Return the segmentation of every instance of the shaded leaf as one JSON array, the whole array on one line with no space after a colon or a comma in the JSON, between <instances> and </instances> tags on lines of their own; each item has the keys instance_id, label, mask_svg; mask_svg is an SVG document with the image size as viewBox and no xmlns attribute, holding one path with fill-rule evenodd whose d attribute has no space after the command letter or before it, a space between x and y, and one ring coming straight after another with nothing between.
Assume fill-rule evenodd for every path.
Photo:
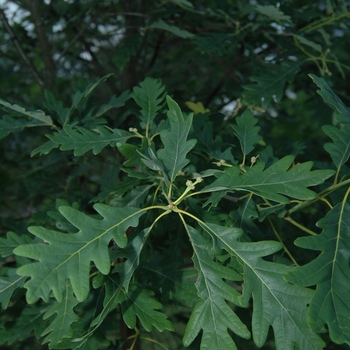
<instances>
[{"instance_id":1,"label":"shaded leaf","mask_svg":"<svg viewBox=\"0 0 350 350\"><path fill-rule=\"evenodd\" d=\"M123 70L127 63L130 62L132 56L135 56L136 54L141 41L141 37L140 33L137 33L129 35L123 37L118 43L117 49L113 53L113 59L112 57L113 62L118 68L119 70Z\"/></svg>"},{"instance_id":2,"label":"shaded leaf","mask_svg":"<svg viewBox=\"0 0 350 350\"><path fill-rule=\"evenodd\" d=\"M30 121L26 119L19 119L8 116L4 116L0 121L0 139L1 139L14 132L20 131L27 127L39 126L43 124L35 123L35 119L34 121Z\"/></svg>"},{"instance_id":3,"label":"shaded leaf","mask_svg":"<svg viewBox=\"0 0 350 350\"><path fill-rule=\"evenodd\" d=\"M335 206L324 218L317 222L317 226L323 229L322 233L317 236L309 237L300 237L294 243L301 248L321 251L320 255L315 259L309 263L289 273L287 276L288 281L305 286L311 286L316 285L316 291L311 301L308 316L308 321L311 328L316 332L321 332L325 324L327 325L331 339L338 344L346 343L350 346L350 325L349 321L350 307L350 272L349 268L350 254L350 205L344 201Z\"/></svg>"},{"instance_id":4,"label":"shaded leaf","mask_svg":"<svg viewBox=\"0 0 350 350\"><path fill-rule=\"evenodd\" d=\"M4 310L7 309L9 303L13 293L17 289L22 287L26 279L25 277L17 275L16 270L18 269L14 268L11 268L7 269L2 267L2 269L1 273L5 275L0 275L0 301L1 305ZM6 275L4 274L4 273L6 269Z\"/></svg>"},{"instance_id":5,"label":"shaded leaf","mask_svg":"<svg viewBox=\"0 0 350 350\"><path fill-rule=\"evenodd\" d=\"M301 163L291 167L294 157L292 156L286 156L275 163L268 168L264 170L265 163L261 162L256 164L245 173L241 175L239 167L232 167L225 170L224 174L210 185L205 187L201 192L223 191L232 190L230 191L240 190L250 192L262 197L278 202L285 203L289 203L289 199L285 196L302 200L309 200L317 197L317 194L306 187L322 184L325 180L334 174L334 170L318 170L310 171L313 164L312 162Z\"/></svg>"},{"instance_id":6,"label":"shaded leaf","mask_svg":"<svg viewBox=\"0 0 350 350\"><path fill-rule=\"evenodd\" d=\"M116 269L120 275L121 279L121 284L124 288L127 293L128 291L129 285L132 277L135 271L139 264L140 260L140 255L148 237L151 231L150 227L143 230L129 243L125 249L125 253L127 260L123 263L118 265Z\"/></svg>"},{"instance_id":7,"label":"shaded leaf","mask_svg":"<svg viewBox=\"0 0 350 350\"><path fill-rule=\"evenodd\" d=\"M193 135L198 141L196 145L196 150L202 151L206 153L215 159L220 160L225 160L235 164L235 161L231 151L231 147L225 147L225 151L222 151L223 146L222 137L218 136L214 139L213 123L209 120L207 115L195 115L193 122Z\"/></svg>"},{"instance_id":8,"label":"shaded leaf","mask_svg":"<svg viewBox=\"0 0 350 350\"><path fill-rule=\"evenodd\" d=\"M234 38L230 34L224 33L213 33L209 35L195 35L195 44L197 45L197 49L202 53L221 55L227 52L227 50L232 44Z\"/></svg>"},{"instance_id":9,"label":"shaded leaf","mask_svg":"<svg viewBox=\"0 0 350 350\"><path fill-rule=\"evenodd\" d=\"M283 21L287 22L291 22L291 17L285 14L275 6L271 5L256 5L255 8L258 12L266 16L270 19L279 22Z\"/></svg>"},{"instance_id":10,"label":"shaded leaf","mask_svg":"<svg viewBox=\"0 0 350 350\"><path fill-rule=\"evenodd\" d=\"M6 238L0 237L0 254L2 257L6 257L12 255L14 250L17 246L32 243L32 238L28 235L18 235L15 233L10 231L9 233L8 231Z\"/></svg>"},{"instance_id":11,"label":"shaded leaf","mask_svg":"<svg viewBox=\"0 0 350 350\"><path fill-rule=\"evenodd\" d=\"M9 345L13 344L17 340L22 341L34 334L37 339L39 339L42 332L46 326L46 321L44 321L42 317L45 310L43 307L37 306L28 306L23 308L19 314L16 314L16 318L12 321L7 324L0 324L0 344L6 343Z\"/></svg>"},{"instance_id":12,"label":"shaded leaf","mask_svg":"<svg viewBox=\"0 0 350 350\"><path fill-rule=\"evenodd\" d=\"M37 154L44 155L46 155L51 152L51 150L59 147L59 144L56 143L50 140L40 146L34 149L31 153L31 157L32 157Z\"/></svg>"},{"instance_id":13,"label":"shaded leaf","mask_svg":"<svg viewBox=\"0 0 350 350\"><path fill-rule=\"evenodd\" d=\"M178 28L177 26L170 25L165 22L162 20L157 20L159 21L153 23L148 27L151 28L155 28L165 30L170 32L175 35L184 39L188 39L193 38L194 34L193 34L186 30Z\"/></svg>"},{"instance_id":14,"label":"shaded leaf","mask_svg":"<svg viewBox=\"0 0 350 350\"><path fill-rule=\"evenodd\" d=\"M138 317L142 325L147 331L151 331L153 326L159 331L169 330L173 332L174 327L165 314L157 310L162 309L163 305L153 298L154 293L146 288L131 283L127 294L123 292L121 304L123 312L123 319L129 328L136 328L136 317Z\"/></svg>"},{"instance_id":15,"label":"shaded leaf","mask_svg":"<svg viewBox=\"0 0 350 350\"><path fill-rule=\"evenodd\" d=\"M153 185L144 185L142 186L138 186L130 190L126 195L122 197L122 196L115 195L109 204L114 206L123 207L141 207L144 203L145 199Z\"/></svg>"},{"instance_id":16,"label":"shaded leaf","mask_svg":"<svg viewBox=\"0 0 350 350\"><path fill-rule=\"evenodd\" d=\"M157 158L157 157L153 150L150 147L147 149L149 156L148 158L145 154L139 153L140 154L142 158L142 162L149 168L155 171L161 172L163 174L163 178L166 185L169 187L170 185L169 179L166 172L165 167L165 166L161 160Z\"/></svg>"},{"instance_id":17,"label":"shaded leaf","mask_svg":"<svg viewBox=\"0 0 350 350\"><path fill-rule=\"evenodd\" d=\"M118 108L124 106L126 101L130 98L130 94L129 91L124 91L119 97L113 96L107 104L102 105L99 109L95 114L95 117L99 117L106 113L110 110L114 108Z\"/></svg>"},{"instance_id":18,"label":"shaded leaf","mask_svg":"<svg viewBox=\"0 0 350 350\"><path fill-rule=\"evenodd\" d=\"M162 295L162 299L167 301L170 299L178 305L182 305L184 301L187 306L192 306L193 302L198 300L197 292L194 283L198 272L193 269L188 269L190 268L183 269L183 260L179 252L171 248L160 255L150 260L143 268L151 277L155 284L161 289Z\"/></svg>"},{"instance_id":19,"label":"shaded leaf","mask_svg":"<svg viewBox=\"0 0 350 350\"><path fill-rule=\"evenodd\" d=\"M258 143L262 138L258 133L260 129L260 126L255 126L258 121L250 110L247 109L240 117L235 118L237 125L232 125L236 135L240 142L242 152L244 157L251 152L255 148L254 144Z\"/></svg>"},{"instance_id":20,"label":"shaded leaf","mask_svg":"<svg viewBox=\"0 0 350 350\"><path fill-rule=\"evenodd\" d=\"M59 343L65 338L69 338L73 335L73 331L71 327L71 324L77 321L79 318L74 311L74 307L80 302L74 297L73 292L71 285L70 286L66 280L66 287L63 298L60 302L56 302L52 304L50 308L46 311L43 317L44 320L48 319L52 315L56 314L55 318L50 324L43 332L41 336L46 336L43 343L50 342L50 348L55 347Z\"/></svg>"},{"instance_id":21,"label":"shaded leaf","mask_svg":"<svg viewBox=\"0 0 350 350\"><path fill-rule=\"evenodd\" d=\"M300 35L294 35L295 38L302 44L306 46L310 47L316 51L321 53L322 51L322 47L321 45L314 42Z\"/></svg>"},{"instance_id":22,"label":"shaded leaf","mask_svg":"<svg viewBox=\"0 0 350 350\"><path fill-rule=\"evenodd\" d=\"M121 247L125 247L127 242L126 231L130 226L134 227L138 226L138 219L145 211L135 208L115 208L100 204L95 204L94 209L102 216L103 220L95 219L70 207L60 207L59 211L69 222L79 229L79 233L71 234L66 234L41 227L30 227L29 231L43 240L43 243L18 246L15 250L15 254L38 260L38 261L18 268L18 273L22 276L30 276L31 278L25 285L27 292L26 296L28 303L33 303L40 298L46 301L50 299L51 290L58 301L62 300L65 287L64 281L70 279L74 293L78 301L83 301L89 293L89 280L90 262L93 261L98 270L103 274L109 274L111 263L108 248L109 243L112 239Z\"/></svg>"},{"instance_id":23,"label":"shaded leaf","mask_svg":"<svg viewBox=\"0 0 350 350\"><path fill-rule=\"evenodd\" d=\"M190 2L186 0L168 0L171 2L181 7L186 9L188 8L193 9L193 4Z\"/></svg>"},{"instance_id":24,"label":"shaded leaf","mask_svg":"<svg viewBox=\"0 0 350 350\"><path fill-rule=\"evenodd\" d=\"M313 81L321 90L317 90L317 92L323 99L326 104L330 106L333 110L337 112L336 119L337 117L338 122L343 123L350 123L350 108L346 107L342 101L333 91L329 85L324 79L317 76L313 74L309 74Z\"/></svg>"},{"instance_id":25,"label":"shaded leaf","mask_svg":"<svg viewBox=\"0 0 350 350\"><path fill-rule=\"evenodd\" d=\"M325 150L331 155L333 161L337 168L339 168L348 161L350 154L350 124L343 125L343 127L339 129L333 126L327 125L322 127L322 129L333 141L333 143L326 143L324 146Z\"/></svg>"},{"instance_id":26,"label":"shaded leaf","mask_svg":"<svg viewBox=\"0 0 350 350\"><path fill-rule=\"evenodd\" d=\"M235 220L235 227L239 227L243 230L245 234L249 234L253 237L257 238L262 239L264 236L262 232L258 226L254 223L254 219L258 218L259 214L252 198L252 196L248 196L240 205L238 210L235 210L230 213L230 217Z\"/></svg>"},{"instance_id":27,"label":"shaded leaf","mask_svg":"<svg viewBox=\"0 0 350 350\"><path fill-rule=\"evenodd\" d=\"M243 98L244 103L256 105L265 108L269 106L273 97L278 102L281 100L284 94L284 89L286 82L291 82L293 79L299 68L299 63L284 63L279 65L273 64L261 74L249 77L249 79L257 83L244 85Z\"/></svg>"}]
</instances>

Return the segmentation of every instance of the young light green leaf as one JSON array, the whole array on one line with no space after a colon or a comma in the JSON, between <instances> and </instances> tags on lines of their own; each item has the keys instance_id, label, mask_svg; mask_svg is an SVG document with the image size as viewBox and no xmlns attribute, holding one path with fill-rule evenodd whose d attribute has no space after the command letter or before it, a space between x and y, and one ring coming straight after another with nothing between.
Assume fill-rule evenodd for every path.
<instances>
[{"instance_id":1,"label":"young light green leaf","mask_svg":"<svg viewBox=\"0 0 350 350\"><path fill-rule=\"evenodd\" d=\"M149 137L149 132L151 128L154 129L153 125L153 121L156 116L158 112L162 107L164 103L165 93L165 88L160 81L152 78L147 77L139 86L134 87L132 97L135 101L141 108L141 126L146 129L146 137Z\"/></svg>"},{"instance_id":2,"label":"young light green leaf","mask_svg":"<svg viewBox=\"0 0 350 350\"><path fill-rule=\"evenodd\" d=\"M350 325L349 321L350 305L350 274L349 265L350 257L349 253L350 249L350 205L344 201L335 206L324 218L318 221L317 225L323 229L322 233L317 236L311 237L300 237L295 242L296 245L302 248L321 251L320 255L315 259L309 263L291 272L287 275L287 280L293 283L305 286L311 286L316 285L316 291L311 301L309 309L308 320L311 329L316 332L321 332L325 325L327 325L331 339L338 344L346 343L350 346Z\"/></svg>"},{"instance_id":3,"label":"young light green leaf","mask_svg":"<svg viewBox=\"0 0 350 350\"><path fill-rule=\"evenodd\" d=\"M255 8L258 12L266 16L271 20L272 20L279 22L283 22L281 21L287 22L291 22L291 17L285 14L275 6L271 5L256 5Z\"/></svg>"},{"instance_id":4,"label":"young light green leaf","mask_svg":"<svg viewBox=\"0 0 350 350\"><path fill-rule=\"evenodd\" d=\"M256 345L261 348L265 343L271 325L275 334L276 349L292 350L296 347L300 350L308 349L317 350L322 348L324 344L321 338L310 330L307 323L307 306L311 299L314 292L310 289L292 285L285 281L284 276L288 271L287 266L262 260L262 257L272 254L281 249L281 243L272 241L265 241L250 243L237 241L243 232L238 229L200 222L201 227L212 236L218 247L237 257L243 266L243 274L244 278L243 293L239 301L244 305L248 305L251 295L253 299L253 317L252 322L253 338Z\"/></svg>"},{"instance_id":5,"label":"young light green leaf","mask_svg":"<svg viewBox=\"0 0 350 350\"><path fill-rule=\"evenodd\" d=\"M242 152L244 157L251 152L255 147L253 146L263 138L258 134L260 128L259 126L255 126L258 121L250 110L246 109L242 116L235 119L237 125L232 125L236 135L240 142Z\"/></svg>"},{"instance_id":6,"label":"young light green leaf","mask_svg":"<svg viewBox=\"0 0 350 350\"><path fill-rule=\"evenodd\" d=\"M53 122L50 116L45 115L44 111L39 110L33 111L28 111L21 107L17 105L12 105L4 100L0 99L0 105L4 106L6 110L10 111L12 116L25 116L35 120L39 122L40 126L41 125L53 126Z\"/></svg>"},{"instance_id":7,"label":"young light green leaf","mask_svg":"<svg viewBox=\"0 0 350 350\"><path fill-rule=\"evenodd\" d=\"M40 298L46 301L50 299L51 290L56 300L61 301L65 290L65 281L69 278L73 287L73 291L78 301L84 301L89 292L89 273L92 261L102 274L109 274L111 263L108 248L109 243L113 239L119 247L125 248L127 242L126 231L129 226L137 227L139 218L145 211L135 208L116 208L97 203L93 208L102 216L102 220L93 218L70 207L60 207L59 212L80 231L74 234L66 234L41 227L30 227L29 231L43 240L43 243L18 246L15 250L15 254L37 260L39 261L22 266L18 270L18 274L22 276L30 276L31 278L25 285L27 292L26 296L28 303L34 303Z\"/></svg>"},{"instance_id":8,"label":"young light green leaf","mask_svg":"<svg viewBox=\"0 0 350 350\"><path fill-rule=\"evenodd\" d=\"M3 275L0 276L0 303L2 307L3 310L7 309L8 305L13 294L15 290L22 287L26 279L25 277L21 276L19 276L16 272L17 269L15 268L6 269L6 275L4 269L6 268L2 267L2 271L1 271Z\"/></svg>"},{"instance_id":9,"label":"young light green leaf","mask_svg":"<svg viewBox=\"0 0 350 350\"><path fill-rule=\"evenodd\" d=\"M322 183L328 178L334 174L334 170L318 170L310 171L313 164L312 162L306 162L291 167L294 157L292 156L286 156L272 165L268 168L264 170L265 165L262 161L256 164L245 173L241 175L239 167L232 167L225 170L224 174L211 184L205 187L201 192L225 191L232 190L230 191L240 190L250 192L262 197L281 203L289 203L289 199L285 196L302 200L309 200L317 197L316 193L306 187L317 185Z\"/></svg>"},{"instance_id":10,"label":"young light green leaf","mask_svg":"<svg viewBox=\"0 0 350 350\"><path fill-rule=\"evenodd\" d=\"M111 129L105 126L99 126L93 130L89 130L82 127L70 128L72 127L64 127L64 132L57 132L52 135L47 135L50 139L50 140L59 145L62 151L74 150L74 156L80 156L91 150L95 155L99 153L107 146L115 147L117 142L124 142L134 135L121 129Z\"/></svg>"},{"instance_id":11,"label":"young light green leaf","mask_svg":"<svg viewBox=\"0 0 350 350\"><path fill-rule=\"evenodd\" d=\"M42 333L41 336L47 335L42 343L50 342L49 347L52 348L57 346L65 338L71 338L73 334L73 331L70 325L75 322L79 319L78 315L74 311L74 307L79 303L73 294L72 286L66 280L66 287L63 298L60 302L54 302L51 306L45 313L43 317L44 320L48 319L52 315L56 314L56 317Z\"/></svg>"},{"instance_id":12,"label":"young light green leaf","mask_svg":"<svg viewBox=\"0 0 350 350\"><path fill-rule=\"evenodd\" d=\"M328 84L324 79L317 76L313 74L309 74L313 81L321 90L317 90L317 92L323 99L326 104L330 106L333 110L337 112L336 117L339 123L350 123L350 108L346 107L340 98L336 95Z\"/></svg>"},{"instance_id":13,"label":"young light green leaf","mask_svg":"<svg viewBox=\"0 0 350 350\"><path fill-rule=\"evenodd\" d=\"M178 105L174 100L167 96L166 98L169 110L167 114L170 124L171 130L162 130L160 135L164 148L157 152L159 159L163 161L169 176L171 182L173 182L181 169L189 163L189 161L186 157L187 153L195 146L196 140L186 140L192 124L193 114L184 117Z\"/></svg>"},{"instance_id":14,"label":"young light green leaf","mask_svg":"<svg viewBox=\"0 0 350 350\"><path fill-rule=\"evenodd\" d=\"M151 28L155 28L165 30L170 32L175 35L184 39L190 39L194 37L194 34L193 34L186 30L178 28L178 27L171 25L168 24L162 20L157 20L159 21L153 23L148 27Z\"/></svg>"},{"instance_id":15,"label":"young light green leaf","mask_svg":"<svg viewBox=\"0 0 350 350\"><path fill-rule=\"evenodd\" d=\"M250 80L257 82L253 84L244 85L243 99L244 103L252 105L262 106L263 108L267 108L270 104L272 98L275 98L276 102L279 102L282 98L284 94L284 88L287 81L291 82L299 69L300 63L284 63L279 65L273 64L267 69L259 75L251 76Z\"/></svg>"},{"instance_id":16,"label":"young light green leaf","mask_svg":"<svg viewBox=\"0 0 350 350\"><path fill-rule=\"evenodd\" d=\"M246 339L250 339L250 332L235 313L228 305L226 300L234 303L240 305L239 298L240 294L225 281L240 281L243 277L233 270L214 261L213 254L212 243L204 239L197 230L187 224L186 227L194 252L193 260L199 275L196 284L198 295L201 300L196 304L186 328L183 342L185 346L189 346L194 340L202 329L203 333L201 343L201 350L210 350L214 349L218 350L237 349L235 344L228 332L229 329L241 337Z\"/></svg>"},{"instance_id":17,"label":"young light green leaf","mask_svg":"<svg viewBox=\"0 0 350 350\"><path fill-rule=\"evenodd\" d=\"M350 154L350 124L346 124L340 129L333 126L327 125L322 127L322 129L333 141L333 143L326 143L324 146L325 150L331 155L333 161L337 168L341 168L343 164L347 162L349 158Z\"/></svg>"}]
</instances>

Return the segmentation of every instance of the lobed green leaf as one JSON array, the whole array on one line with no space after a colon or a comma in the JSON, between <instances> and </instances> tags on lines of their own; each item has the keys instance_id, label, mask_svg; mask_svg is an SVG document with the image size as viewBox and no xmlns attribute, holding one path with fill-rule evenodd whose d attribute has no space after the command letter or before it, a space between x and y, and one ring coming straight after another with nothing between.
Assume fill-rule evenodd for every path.
<instances>
[{"instance_id":1,"label":"lobed green leaf","mask_svg":"<svg viewBox=\"0 0 350 350\"><path fill-rule=\"evenodd\" d=\"M315 259L309 263L296 269L288 274L287 278L290 282L305 286L311 286L316 285L316 291L311 301L308 316L308 322L312 330L316 332L321 332L326 324L327 325L331 339L338 344L346 343L350 346L350 326L349 322L350 306L350 272L349 268L350 256L350 205L344 201L335 206L324 218L317 222L317 225L323 229L322 233L317 236L311 237L300 237L294 243L301 248L321 251L320 255Z\"/></svg>"},{"instance_id":2,"label":"lobed green leaf","mask_svg":"<svg viewBox=\"0 0 350 350\"><path fill-rule=\"evenodd\" d=\"M160 135L164 148L157 152L159 159L163 161L169 176L171 182L173 182L181 169L189 163L189 161L186 157L187 153L195 146L196 140L187 140L187 137L191 128L193 115L191 114L185 117L183 115L178 105L174 100L168 96L166 98L169 110L167 114L171 127L170 131L166 130L161 131Z\"/></svg>"},{"instance_id":3,"label":"lobed green leaf","mask_svg":"<svg viewBox=\"0 0 350 350\"><path fill-rule=\"evenodd\" d=\"M258 133L260 129L260 126L255 126L258 121L250 110L247 109L242 115L242 116L235 119L237 125L232 125L236 136L240 142L242 152L244 157L255 149L254 145L263 139Z\"/></svg>"},{"instance_id":4,"label":"lobed green leaf","mask_svg":"<svg viewBox=\"0 0 350 350\"><path fill-rule=\"evenodd\" d=\"M333 161L337 168L339 168L348 161L350 154L350 124L346 124L340 129L333 126L327 125L322 127L322 129L333 141L333 143L326 143L324 146L325 150L331 155Z\"/></svg>"},{"instance_id":5,"label":"lobed green leaf","mask_svg":"<svg viewBox=\"0 0 350 350\"><path fill-rule=\"evenodd\" d=\"M210 185L206 186L201 192L226 191L233 191L240 190L250 192L261 197L282 203L289 203L289 199L285 196L302 200L308 200L316 198L318 195L307 187L323 183L328 178L334 174L334 170L318 170L310 171L312 166L312 162L301 163L291 167L294 157L292 156L286 156L275 163L268 168L264 170L265 164L260 162L248 169L246 173L242 174L237 166L226 169L223 175L222 175Z\"/></svg>"},{"instance_id":6,"label":"lobed green leaf","mask_svg":"<svg viewBox=\"0 0 350 350\"><path fill-rule=\"evenodd\" d=\"M329 85L324 79L317 76L313 74L309 74L313 81L321 90L317 90L317 92L323 99L326 104L330 106L333 110L337 112L336 119L337 117L338 122L343 123L350 123L350 108L346 107L342 101L333 91Z\"/></svg>"},{"instance_id":7,"label":"lobed green leaf","mask_svg":"<svg viewBox=\"0 0 350 350\"><path fill-rule=\"evenodd\" d=\"M82 127L73 128L66 126L64 128L64 132L57 132L52 135L47 135L50 139L52 141L59 146L62 151L74 150L74 156L80 156L91 150L95 155L99 153L107 146L115 147L118 142L124 142L134 135L121 129L111 129L104 126L100 126L93 130L89 130Z\"/></svg>"},{"instance_id":8,"label":"lobed green leaf","mask_svg":"<svg viewBox=\"0 0 350 350\"><path fill-rule=\"evenodd\" d=\"M254 81L257 83L244 85L243 102L257 106L261 106L266 109L270 105L272 98L275 98L276 102L280 102L284 94L284 89L286 82L291 82L299 69L300 63L284 63L280 65L273 64L266 70L259 75L250 76L250 80Z\"/></svg>"},{"instance_id":9,"label":"lobed green leaf","mask_svg":"<svg viewBox=\"0 0 350 350\"><path fill-rule=\"evenodd\" d=\"M311 299L314 292L310 289L289 284L283 277L289 271L285 265L264 261L262 257L272 254L281 249L281 244L273 241L264 241L253 243L239 242L238 239L242 231L213 224L200 222L201 227L212 236L214 241L220 248L237 257L243 266L243 273L244 279L243 292L239 302L244 305L248 305L251 295L253 299L253 315L252 322L253 338L256 345L260 348L265 344L270 326L272 326L275 335L276 349L293 350L296 346L299 350L314 349L321 349L324 344L321 338L310 330L307 323L307 306Z\"/></svg>"},{"instance_id":10,"label":"lobed green leaf","mask_svg":"<svg viewBox=\"0 0 350 350\"><path fill-rule=\"evenodd\" d=\"M49 325L42 333L41 336L46 336L43 343L50 342L49 345L50 348L56 347L65 338L71 338L73 334L73 331L70 325L75 322L79 319L78 315L74 311L74 307L79 303L73 294L72 286L66 280L66 287L63 298L60 302L54 302L50 307L44 314L43 319L45 320L52 316L56 314L55 318Z\"/></svg>"},{"instance_id":11,"label":"lobed green leaf","mask_svg":"<svg viewBox=\"0 0 350 350\"><path fill-rule=\"evenodd\" d=\"M65 282L68 278L72 285L74 294L79 302L85 300L89 292L89 280L90 262L93 261L97 269L103 274L109 274L111 263L108 248L109 243L113 239L119 246L124 248L127 242L126 231L130 226L134 227L138 226L138 219L145 211L135 208L115 208L100 204L95 204L94 209L102 216L102 220L93 218L70 207L60 207L59 211L69 222L79 229L79 232L72 234L66 234L41 227L30 227L29 232L42 239L43 243L24 245L15 248L15 254L37 260L36 262L22 266L18 269L18 274L22 276L31 276L30 280L25 283L27 302L34 303L40 298L47 302L52 291L57 301L61 301L66 288Z\"/></svg>"},{"instance_id":12,"label":"lobed green leaf","mask_svg":"<svg viewBox=\"0 0 350 350\"><path fill-rule=\"evenodd\" d=\"M250 339L250 332L235 313L228 305L226 300L234 303L237 305L242 305L239 301L239 293L225 281L239 281L243 278L237 272L214 261L213 256L212 245L210 241L204 239L196 229L188 225L186 227L194 252L193 260L196 268L199 274L196 284L198 295L201 300L196 304L186 328L183 342L185 346L189 346L194 340L202 329L203 333L201 343L201 350L210 350L215 349L219 350L238 349L227 330L229 329L241 337L246 339Z\"/></svg>"},{"instance_id":13,"label":"lobed green leaf","mask_svg":"<svg viewBox=\"0 0 350 350\"><path fill-rule=\"evenodd\" d=\"M159 111L162 107L164 103L165 93L165 88L160 81L152 78L147 77L146 79L133 89L132 97L135 101L141 108L141 113L140 117L141 121L141 126L146 129L146 137L148 137L149 132L150 128L155 129L155 126L153 126L154 119Z\"/></svg>"}]
</instances>

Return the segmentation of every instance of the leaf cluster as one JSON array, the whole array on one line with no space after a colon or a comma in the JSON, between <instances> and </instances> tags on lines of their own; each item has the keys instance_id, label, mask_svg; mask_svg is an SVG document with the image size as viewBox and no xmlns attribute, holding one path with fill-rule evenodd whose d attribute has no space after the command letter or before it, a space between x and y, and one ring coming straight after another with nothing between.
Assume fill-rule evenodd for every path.
<instances>
[{"instance_id":1,"label":"leaf cluster","mask_svg":"<svg viewBox=\"0 0 350 350\"><path fill-rule=\"evenodd\" d=\"M331 2L298 6L292 3L229 1L225 2L174 0L162 2L68 2L61 0L47 4L18 2L26 12L19 24L7 23L13 30L32 20L38 34L44 27L48 45L31 41L16 46L28 66L22 71L28 82L27 90L15 85L13 95L0 98L0 134L3 150L0 256L0 345L5 348L76 349L148 348L165 349L321 349L325 348L344 349L350 346L349 197L350 117L345 76L349 66L343 64L349 13L345 6ZM48 20L40 26L35 18L36 6L46 11ZM1 65L8 68L15 53L10 47ZM18 29L10 38L24 43L25 32ZM9 73L5 86L15 78ZM7 14L0 9L3 24ZM34 86L44 93L35 95ZM73 87L64 91L68 81Z\"/></svg>"}]
</instances>

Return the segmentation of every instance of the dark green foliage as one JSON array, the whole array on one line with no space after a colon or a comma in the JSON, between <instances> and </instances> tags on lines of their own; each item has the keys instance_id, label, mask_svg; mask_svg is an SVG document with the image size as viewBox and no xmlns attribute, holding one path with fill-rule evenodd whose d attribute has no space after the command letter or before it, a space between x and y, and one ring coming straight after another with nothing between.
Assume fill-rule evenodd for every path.
<instances>
[{"instance_id":1,"label":"dark green foliage","mask_svg":"<svg viewBox=\"0 0 350 350\"><path fill-rule=\"evenodd\" d=\"M0 9L4 53L0 65L5 75L0 103L1 172L0 303L0 345L5 349L187 349L229 350L234 349L295 350L347 349L349 345L350 292L349 199L350 116L348 83L349 13L345 3L328 1L309 4L293 2L200 1L174 0L160 2L130 1L91 2L58 0L49 4L35 0L17 4L24 11L20 19L10 20L9 11ZM21 65L21 80L15 70Z\"/></svg>"}]
</instances>

